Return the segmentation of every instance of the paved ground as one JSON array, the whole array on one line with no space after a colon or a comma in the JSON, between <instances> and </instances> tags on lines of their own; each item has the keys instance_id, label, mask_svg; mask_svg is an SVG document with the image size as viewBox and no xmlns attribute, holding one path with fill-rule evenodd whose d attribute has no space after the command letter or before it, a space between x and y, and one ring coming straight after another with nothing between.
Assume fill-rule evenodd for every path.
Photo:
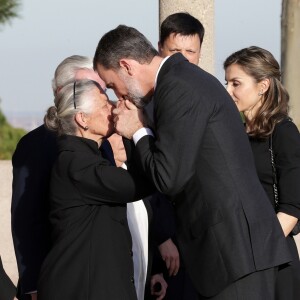
<instances>
[{"instance_id":1,"label":"paved ground","mask_svg":"<svg viewBox=\"0 0 300 300\"><path fill-rule=\"evenodd\" d=\"M11 200L12 170L11 161L6 161L0 160L0 238L1 236L0 245L0 252L4 267L7 273L14 283L16 284L18 276L17 271L16 262L12 240L10 226L11 219L10 208Z\"/></svg>"},{"instance_id":2,"label":"paved ground","mask_svg":"<svg viewBox=\"0 0 300 300\"><path fill-rule=\"evenodd\" d=\"M6 161L0 160L0 235L1 239L0 246L0 252L4 267L7 273L15 284L16 284L18 276L12 240L10 226L11 219L10 208L11 203L12 171L11 161ZM296 238L297 245L300 253L300 234Z\"/></svg>"}]
</instances>

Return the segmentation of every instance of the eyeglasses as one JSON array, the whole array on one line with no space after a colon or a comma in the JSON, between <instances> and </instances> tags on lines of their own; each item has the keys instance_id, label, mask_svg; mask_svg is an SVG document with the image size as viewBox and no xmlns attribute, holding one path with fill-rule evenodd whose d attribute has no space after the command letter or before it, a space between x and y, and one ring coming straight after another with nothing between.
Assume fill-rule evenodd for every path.
<instances>
[{"instance_id":1,"label":"eyeglasses","mask_svg":"<svg viewBox=\"0 0 300 300\"><path fill-rule=\"evenodd\" d=\"M74 81L73 88L73 99L74 109L76 109L77 108L76 103L76 81Z\"/></svg>"}]
</instances>

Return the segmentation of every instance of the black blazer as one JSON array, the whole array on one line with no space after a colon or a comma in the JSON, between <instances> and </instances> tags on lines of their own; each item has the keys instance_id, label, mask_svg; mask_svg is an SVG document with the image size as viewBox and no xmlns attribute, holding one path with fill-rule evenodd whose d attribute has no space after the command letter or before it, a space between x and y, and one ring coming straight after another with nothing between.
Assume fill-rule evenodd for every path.
<instances>
[{"instance_id":1,"label":"black blazer","mask_svg":"<svg viewBox=\"0 0 300 300\"><path fill-rule=\"evenodd\" d=\"M37 287L37 280L41 265L50 247L50 225L48 219L49 208L48 195L49 183L52 165L57 156L56 135L52 132L48 130L42 125L24 136L19 142L12 158L13 172L12 201L11 211L12 215L12 233L19 274L19 297L23 297L24 293L36 291Z\"/></svg>"},{"instance_id":2,"label":"black blazer","mask_svg":"<svg viewBox=\"0 0 300 300\"><path fill-rule=\"evenodd\" d=\"M136 144L135 157L140 167L155 184L158 190L172 197L176 212L177 228L177 238L186 267L195 287L202 296L209 297L214 296L232 282L252 272L269 268L289 261L290 257L282 230L270 203L258 179L249 142L236 107L229 95L216 78L187 61L181 54L175 54L166 61L159 72L154 97L154 120L156 132L156 140L151 136L145 136Z\"/></svg>"}]
</instances>

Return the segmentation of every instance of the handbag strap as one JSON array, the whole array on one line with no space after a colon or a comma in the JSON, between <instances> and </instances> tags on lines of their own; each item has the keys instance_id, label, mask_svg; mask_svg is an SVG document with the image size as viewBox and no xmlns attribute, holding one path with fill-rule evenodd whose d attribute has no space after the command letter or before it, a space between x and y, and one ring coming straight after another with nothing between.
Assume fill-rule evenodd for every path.
<instances>
[{"instance_id":1,"label":"handbag strap","mask_svg":"<svg viewBox=\"0 0 300 300\"><path fill-rule=\"evenodd\" d=\"M269 149L271 161L272 170L273 184L273 190L274 196L275 208L276 210L279 204L278 183L277 178L277 173L275 163L273 148L272 133L269 138Z\"/></svg>"}]
</instances>

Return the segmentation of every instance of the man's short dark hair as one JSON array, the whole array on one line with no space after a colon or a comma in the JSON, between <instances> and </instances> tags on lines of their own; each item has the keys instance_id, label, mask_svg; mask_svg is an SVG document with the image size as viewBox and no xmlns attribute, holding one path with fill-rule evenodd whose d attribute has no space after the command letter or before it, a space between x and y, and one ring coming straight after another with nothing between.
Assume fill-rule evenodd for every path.
<instances>
[{"instance_id":1,"label":"man's short dark hair","mask_svg":"<svg viewBox=\"0 0 300 300\"><path fill-rule=\"evenodd\" d=\"M202 24L199 20L187 13L181 12L179 13L175 13L167 17L162 23L160 29L160 42L162 46L165 41L172 33L179 34L185 36L198 35L200 39L200 44L202 44L204 36L205 30Z\"/></svg>"},{"instance_id":2,"label":"man's short dark hair","mask_svg":"<svg viewBox=\"0 0 300 300\"><path fill-rule=\"evenodd\" d=\"M149 64L152 60L158 53L157 51L144 35L134 28L123 25L119 25L119 26L112 30L106 33L100 40L97 47L94 58L93 62L94 70L98 64L102 65L105 69L112 69L116 70L120 68L119 63L120 59L124 58L128 58L133 59L137 61L141 64Z\"/></svg>"}]
</instances>

